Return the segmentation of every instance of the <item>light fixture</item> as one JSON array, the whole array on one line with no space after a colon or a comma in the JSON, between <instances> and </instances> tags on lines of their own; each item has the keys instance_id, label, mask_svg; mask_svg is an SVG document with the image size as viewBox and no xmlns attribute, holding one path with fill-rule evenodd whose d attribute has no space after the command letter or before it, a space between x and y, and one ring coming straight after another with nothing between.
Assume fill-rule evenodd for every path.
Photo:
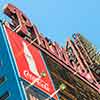
<instances>
[{"instance_id":1,"label":"light fixture","mask_svg":"<svg viewBox=\"0 0 100 100\"><path fill-rule=\"evenodd\" d=\"M51 96L44 100L48 100L55 96L60 90L64 91L66 88L66 86L63 82L56 91L50 95Z\"/></svg>"}]
</instances>

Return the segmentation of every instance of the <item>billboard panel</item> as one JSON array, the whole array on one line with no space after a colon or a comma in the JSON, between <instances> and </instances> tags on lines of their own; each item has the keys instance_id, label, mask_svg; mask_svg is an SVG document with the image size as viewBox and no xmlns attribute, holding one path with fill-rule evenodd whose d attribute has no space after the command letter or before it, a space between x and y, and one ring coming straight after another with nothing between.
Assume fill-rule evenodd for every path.
<instances>
[{"instance_id":1,"label":"billboard panel","mask_svg":"<svg viewBox=\"0 0 100 100\"><path fill-rule=\"evenodd\" d=\"M50 77L48 72L46 68L46 66L41 56L40 50L35 47L31 45L25 40L18 35L14 32L9 29L9 28L5 26L5 29L7 37L11 47L13 53L16 61L16 65L17 64L20 77L24 79L25 80L30 83L34 82L34 80L38 79L41 74L41 73L45 72L46 73L46 77L41 77L34 85L40 89L41 90L50 95L51 94L55 91Z\"/></svg>"}]
</instances>

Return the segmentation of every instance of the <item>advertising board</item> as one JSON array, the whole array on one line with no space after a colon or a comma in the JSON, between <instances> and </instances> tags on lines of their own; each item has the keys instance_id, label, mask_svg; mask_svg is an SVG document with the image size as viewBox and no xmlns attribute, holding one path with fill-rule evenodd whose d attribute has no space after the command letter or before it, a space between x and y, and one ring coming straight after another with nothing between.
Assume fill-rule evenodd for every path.
<instances>
[{"instance_id":1,"label":"advertising board","mask_svg":"<svg viewBox=\"0 0 100 100\"><path fill-rule=\"evenodd\" d=\"M55 90L52 82L48 72L46 68L46 66L42 58L40 50L32 45L30 45L30 43L25 40L18 35L7 27L5 25L4 29L5 29L8 40L9 43L13 54L18 68L18 72L21 78L27 81L28 82L30 83L28 84L33 84L31 83L35 81L34 80L38 79L41 75L41 73L45 72L46 74L46 76L45 77L41 77L37 82L35 82L34 86L38 88L49 95L51 95ZM55 97L56 99L56 96Z\"/></svg>"}]
</instances>

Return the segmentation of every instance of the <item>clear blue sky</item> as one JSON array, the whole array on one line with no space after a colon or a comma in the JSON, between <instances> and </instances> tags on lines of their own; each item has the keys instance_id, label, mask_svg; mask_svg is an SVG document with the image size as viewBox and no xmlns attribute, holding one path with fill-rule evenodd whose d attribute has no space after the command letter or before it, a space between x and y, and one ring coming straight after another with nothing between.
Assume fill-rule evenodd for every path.
<instances>
[{"instance_id":1,"label":"clear blue sky","mask_svg":"<svg viewBox=\"0 0 100 100\"><path fill-rule=\"evenodd\" d=\"M66 42L66 40L68 36L71 37L71 35L75 32L79 32L89 39L92 43L96 45L99 50L100 48L100 0L0 0L0 17L2 18L6 18L5 16L1 16L2 12L3 14L2 8L4 4L11 3L15 5L23 11L38 28L40 32L41 32L46 36L53 40L57 41L60 45L64 46Z\"/></svg>"}]
</instances>

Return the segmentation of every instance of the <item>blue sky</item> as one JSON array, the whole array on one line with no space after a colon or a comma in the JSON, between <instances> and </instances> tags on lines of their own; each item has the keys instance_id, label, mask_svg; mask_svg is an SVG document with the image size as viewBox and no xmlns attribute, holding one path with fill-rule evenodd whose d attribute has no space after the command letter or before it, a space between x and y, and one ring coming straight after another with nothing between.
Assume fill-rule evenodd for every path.
<instances>
[{"instance_id":1,"label":"blue sky","mask_svg":"<svg viewBox=\"0 0 100 100\"><path fill-rule=\"evenodd\" d=\"M6 19L6 16L1 16L3 13L2 7L6 4L9 3L11 3L15 5L23 11L38 28L40 32L41 32L46 36L53 40L57 41L60 45L64 46L66 42L67 37L71 37L71 35L75 32L79 32L92 42L100 51L100 0L0 0L0 17Z\"/></svg>"}]
</instances>

